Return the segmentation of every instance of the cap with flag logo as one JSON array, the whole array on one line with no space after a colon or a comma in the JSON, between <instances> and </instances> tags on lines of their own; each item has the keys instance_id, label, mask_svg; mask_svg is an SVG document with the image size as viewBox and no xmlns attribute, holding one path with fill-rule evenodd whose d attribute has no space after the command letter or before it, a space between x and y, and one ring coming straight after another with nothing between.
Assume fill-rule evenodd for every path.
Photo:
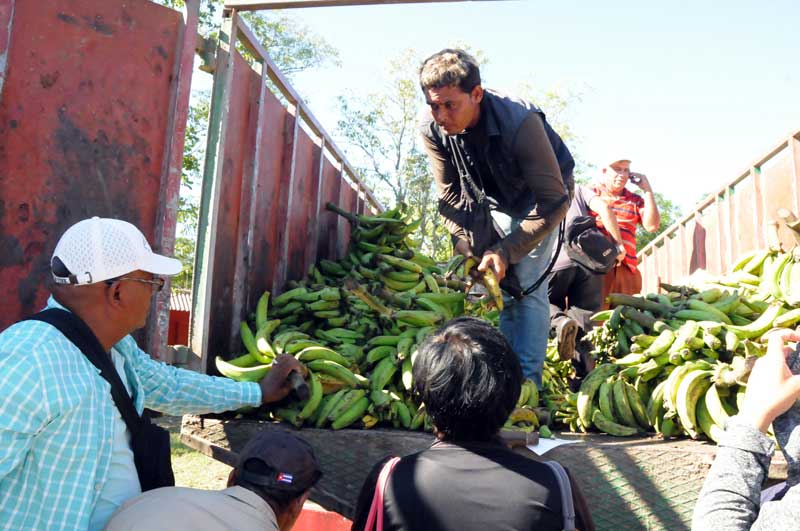
<instances>
[{"instance_id":1,"label":"cap with flag logo","mask_svg":"<svg viewBox=\"0 0 800 531\"><path fill-rule=\"evenodd\" d=\"M312 448L306 441L284 430L277 429L265 429L248 442L240 454L235 473L237 484L249 484L270 489L274 489L299 495L316 484L322 475L319 464Z\"/></svg>"},{"instance_id":2,"label":"cap with flag logo","mask_svg":"<svg viewBox=\"0 0 800 531\"><path fill-rule=\"evenodd\" d=\"M178 274L183 267L180 261L153 252L144 234L136 227L130 223L116 219L94 217L81 221L71 226L61 237L57 244L51 259L51 267L54 281L59 284L72 284L81 285L92 284L115 278L134 271L139 270L158 275L170 276Z\"/></svg>"}]
</instances>

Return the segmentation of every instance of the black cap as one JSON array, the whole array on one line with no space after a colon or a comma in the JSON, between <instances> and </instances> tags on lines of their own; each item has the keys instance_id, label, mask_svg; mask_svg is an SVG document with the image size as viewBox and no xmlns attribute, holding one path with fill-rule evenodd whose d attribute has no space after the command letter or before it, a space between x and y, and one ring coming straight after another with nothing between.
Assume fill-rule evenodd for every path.
<instances>
[{"instance_id":1,"label":"black cap","mask_svg":"<svg viewBox=\"0 0 800 531\"><path fill-rule=\"evenodd\" d=\"M315 485L322 475L319 464L312 448L306 441L285 430L275 429L265 429L247 443L239 457L239 463L236 469L236 477L244 482L272 490L277 490L298 495Z\"/></svg>"}]
</instances>

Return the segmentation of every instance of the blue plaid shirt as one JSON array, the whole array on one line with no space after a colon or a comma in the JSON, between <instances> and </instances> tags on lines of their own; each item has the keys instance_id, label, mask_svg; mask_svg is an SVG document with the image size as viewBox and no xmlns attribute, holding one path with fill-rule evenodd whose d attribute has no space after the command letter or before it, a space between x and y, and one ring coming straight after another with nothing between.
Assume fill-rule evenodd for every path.
<instances>
[{"instance_id":1,"label":"blue plaid shirt","mask_svg":"<svg viewBox=\"0 0 800 531\"><path fill-rule=\"evenodd\" d=\"M108 475L111 459L115 406L110 393L110 386L84 354L53 327L43 322L25 321L11 326L0 334L0 492L0 528L23 531L40 530L87 530L92 511ZM154 360L139 348L131 336L127 336L113 347L124 359L126 376L132 388L136 409L141 413L145 407L173 415L224 411L261 404L261 390L257 383L240 383L176 368ZM51 296L46 307L61 307Z\"/></svg>"}]
</instances>

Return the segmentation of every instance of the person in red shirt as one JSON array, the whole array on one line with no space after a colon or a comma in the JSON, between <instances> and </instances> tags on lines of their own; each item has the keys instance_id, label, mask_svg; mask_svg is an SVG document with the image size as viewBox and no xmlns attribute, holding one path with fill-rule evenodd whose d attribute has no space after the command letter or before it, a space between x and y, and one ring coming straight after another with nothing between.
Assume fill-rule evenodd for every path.
<instances>
[{"instance_id":1,"label":"person in red shirt","mask_svg":"<svg viewBox=\"0 0 800 531\"><path fill-rule=\"evenodd\" d=\"M642 277L637 267L638 263L636 253L636 233L637 225L641 225L649 232L656 232L660 225L660 216L651 185L645 174L630 172L631 160L624 159L613 159L602 170L603 174L601 182L593 187L594 193L604 199L616 218L626 251L625 257L605 275L603 286L603 302L609 293L635 294L640 292L642 285ZM629 191L626 187L629 181L637 185L641 191L642 195ZM600 228L604 228L601 220L598 218L597 223ZM608 306L604 301L604 308Z\"/></svg>"}]
</instances>

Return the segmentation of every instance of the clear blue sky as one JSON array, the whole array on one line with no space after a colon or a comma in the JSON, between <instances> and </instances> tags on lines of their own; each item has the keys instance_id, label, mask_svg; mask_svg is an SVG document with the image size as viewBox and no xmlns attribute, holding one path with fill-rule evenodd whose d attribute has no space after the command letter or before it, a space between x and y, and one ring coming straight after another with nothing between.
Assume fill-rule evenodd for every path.
<instances>
[{"instance_id":1,"label":"clear blue sky","mask_svg":"<svg viewBox=\"0 0 800 531\"><path fill-rule=\"evenodd\" d=\"M648 174L655 189L688 209L705 193L714 191L746 169L754 159L800 127L800 3L796 0L742 1L607 2L531 1L477 2L303 9L285 11L323 36L340 51L342 65L297 76L297 89L310 100L312 110L331 133L336 126L336 95L380 88L387 59L410 47L427 54L459 41L484 52L491 61L483 71L484 86L510 90L522 81L546 88L565 86L581 91L584 98L571 109L571 127L581 140L574 148L586 162L593 162L612 152L633 159L633 169Z\"/></svg>"}]
</instances>

